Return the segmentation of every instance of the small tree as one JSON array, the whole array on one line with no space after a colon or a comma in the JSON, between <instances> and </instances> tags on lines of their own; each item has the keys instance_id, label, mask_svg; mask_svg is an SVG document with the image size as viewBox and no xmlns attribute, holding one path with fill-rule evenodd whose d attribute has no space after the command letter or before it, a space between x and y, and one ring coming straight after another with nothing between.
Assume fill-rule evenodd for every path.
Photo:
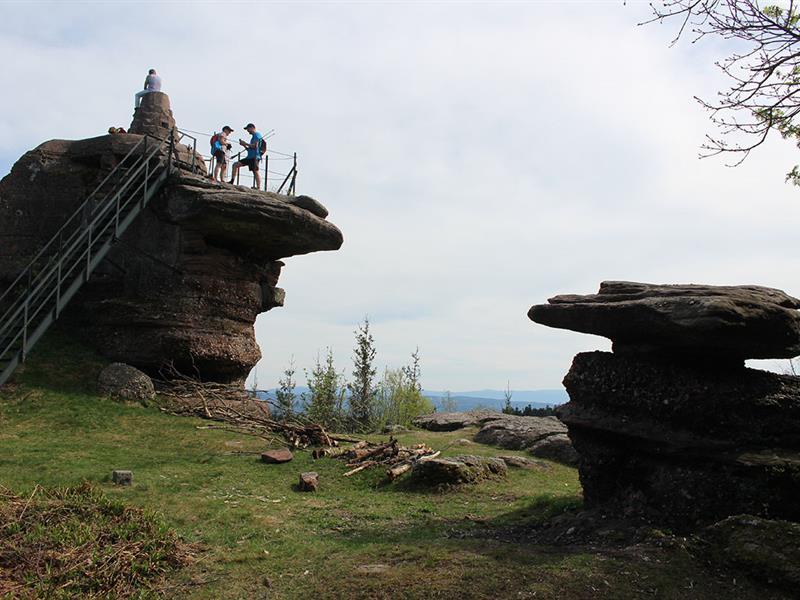
<instances>
[{"instance_id":1,"label":"small tree","mask_svg":"<svg viewBox=\"0 0 800 600\"><path fill-rule=\"evenodd\" d=\"M335 369L332 350L328 347L324 365L320 360L319 354L311 373L306 372L307 383L310 397L304 398L308 416L312 421L319 424L328 429L335 429L341 427L342 418L342 406L344 394L344 387L341 376Z\"/></svg>"},{"instance_id":2,"label":"small tree","mask_svg":"<svg viewBox=\"0 0 800 600\"><path fill-rule=\"evenodd\" d=\"M427 398L423 396L418 383L409 378L407 367L398 369L386 369L378 390L376 406L376 421L379 426L390 425L410 425L415 417L433 412L434 408L433 403Z\"/></svg>"},{"instance_id":3,"label":"small tree","mask_svg":"<svg viewBox=\"0 0 800 600\"><path fill-rule=\"evenodd\" d=\"M291 418L296 413L296 392L295 394L296 382L294 379L295 372L294 359L292 358L289 363L278 383L278 387L276 390L276 411L279 417L285 420Z\"/></svg>"},{"instance_id":4,"label":"small tree","mask_svg":"<svg viewBox=\"0 0 800 600\"><path fill-rule=\"evenodd\" d=\"M513 393L510 389L510 382L507 382L506 390L504 392L504 406L502 412L506 414L514 414L514 409L511 403Z\"/></svg>"},{"instance_id":5,"label":"small tree","mask_svg":"<svg viewBox=\"0 0 800 600\"><path fill-rule=\"evenodd\" d=\"M354 366L352 382L347 386L350 391L349 404L351 420L365 430L371 426L374 410L374 405L377 392L375 384L376 371L374 364L376 353L374 345L374 340L369 330L369 318L365 316L363 322L354 333L356 342L353 358Z\"/></svg>"},{"instance_id":6,"label":"small tree","mask_svg":"<svg viewBox=\"0 0 800 600\"><path fill-rule=\"evenodd\" d=\"M452 397L451 393L448 389L441 401L442 412L456 412L457 408L457 404L456 400Z\"/></svg>"},{"instance_id":7,"label":"small tree","mask_svg":"<svg viewBox=\"0 0 800 600\"><path fill-rule=\"evenodd\" d=\"M421 373L419 353L419 349L418 346L411 355L412 363L401 368L409 386L421 392L422 388L420 383L421 379Z\"/></svg>"}]
</instances>

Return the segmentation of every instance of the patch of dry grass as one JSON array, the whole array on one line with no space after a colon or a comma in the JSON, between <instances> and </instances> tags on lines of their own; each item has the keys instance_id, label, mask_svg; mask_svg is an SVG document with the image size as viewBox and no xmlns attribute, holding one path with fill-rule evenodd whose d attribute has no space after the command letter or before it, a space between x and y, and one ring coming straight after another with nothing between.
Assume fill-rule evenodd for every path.
<instances>
[{"instance_id":1,"label":"patch of dry grass","mask_svg":"<svg viewBox=\"0 0 800 600\"><path fill-rule=\"evenodd\" d=\"M165 575L184 565L190 560L191 551L156 514L109 499L97 488L89 484L46 490L38 486L27 496L20 496L0 486L0 597L25 598L138 598L159 597L159 587Z\"/></svg>"}]
</instances>

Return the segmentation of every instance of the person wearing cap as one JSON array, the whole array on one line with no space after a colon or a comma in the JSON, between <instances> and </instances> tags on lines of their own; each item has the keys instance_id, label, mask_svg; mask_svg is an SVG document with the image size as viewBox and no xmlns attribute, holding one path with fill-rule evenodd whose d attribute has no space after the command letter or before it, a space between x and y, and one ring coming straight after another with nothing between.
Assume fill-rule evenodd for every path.
<instances>
[{"instance_id":1,"label":"person wearing cap","mask_svg":"<svg viewBox=\"0 0 800 600\"><path fill-rule=\"evenodd\" d=\"M263 138L262 134L257 131L254 123L248 123L244 128L251 136L250 143L246 142L240 139L238 143L247 149L247 157L233 164L231 179L229 183L234 183L238 174L239 168L246 165L253 174L254 180L253 188L260 189L261 183L261 178L259 170L259 162L261 158L261 145Z\"/></svg>"},{"instance_id":2,"label":"person wearing cap","mask_svg":"<svg viewBox=\"0 0 800 600\"><path fill-rule=\"evenodd\" d=\"M226 149L229 150L231 146L228 142L228 135L234 132L231 127L226 125L222 129L221 133L217 134L213 141L212 154L216 160L216 164L211 178L215 181L223 182L227 168L227 156Z\"/></svg>"},{"instance_id":3,"label":"person wearing cap","mask_svg":"<svg viewBox=\"0 0 800 600\"><path fill-rule=\"evenodd\" d=\"M138 108L141 102L142 97L152 92L159 92L161 89L161 79L155 69L150 69L148 74L145 80L143 90L135 94L135 108Z\"/></svg>"}]
</instances>

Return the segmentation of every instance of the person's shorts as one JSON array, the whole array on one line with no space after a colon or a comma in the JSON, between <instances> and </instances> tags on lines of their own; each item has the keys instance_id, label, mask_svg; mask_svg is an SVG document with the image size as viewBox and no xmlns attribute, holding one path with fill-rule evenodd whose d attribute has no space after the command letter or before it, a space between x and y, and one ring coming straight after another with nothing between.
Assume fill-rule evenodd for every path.
<instances>
[{"instance_id":1,"label":"person's shorts","mask_svg":"<svg viewBox=\"0 0 800 600\"><path fill-rule=\"evenodd\" d=\"M225 153L223 150L216 150L214 153L214 157L215 157L219 164L225 164L227 161Z\"/></svg>"},{"instance_id":2,"label":"person's shorts","mask_svg":"<svg viewBox=\"0 0 800 600\"><path fill-rule=\"evenodd\" d=\"M246 158L239 161L238 160L238 164L243 166L247 166L251 172L257 172L259 167L259 161L255 158Z\"/></svg>"}]
</instances>

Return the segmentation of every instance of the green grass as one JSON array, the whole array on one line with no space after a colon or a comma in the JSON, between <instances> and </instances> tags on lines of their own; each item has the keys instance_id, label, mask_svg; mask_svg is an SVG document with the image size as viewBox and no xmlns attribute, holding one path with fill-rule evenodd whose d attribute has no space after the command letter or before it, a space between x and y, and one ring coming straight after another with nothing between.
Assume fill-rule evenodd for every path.
<instances>
[{"instance_id":1,"label":"green grass","mask_svg":"<svg viewBox=\"0 0 800 600\"><path fill-rule=\"evenodd\" d=\"M95 395L91 387L104 362L54 336L37 351L18 377L18 383L0 392L0 484L23 496L37 485L52 487L92 482L113 499L157 512L187 542L202 548L199 561L173 575L163 595L172 598L558 598L571 599L594 598L764 598L746 582L726 583L680 549L608 551L509 542L476 532L538 522L582 504L577 471L551 462L546 470L510 470L506 481L490 481L442 493L411 488L401 483L384 485L380 471L366 471L345 479L343 462L328 458L314 461L307 450L298 452L292 462L281 465L261 464L254 453L264 449L260 439L200 428L209 422L164 414L157 409L123 404ZM399 436L402 443L426 443L448 455L463 453L491 455L515 453L477 444L464 447L450 444L459 438L472 438L473 429L447 433L416 431ZM293 491L300 471L320 472L321 490L310 495ZM132 469L135 484L127 489L110 484L112 469Z\"/></svg>"}]
</instances>

